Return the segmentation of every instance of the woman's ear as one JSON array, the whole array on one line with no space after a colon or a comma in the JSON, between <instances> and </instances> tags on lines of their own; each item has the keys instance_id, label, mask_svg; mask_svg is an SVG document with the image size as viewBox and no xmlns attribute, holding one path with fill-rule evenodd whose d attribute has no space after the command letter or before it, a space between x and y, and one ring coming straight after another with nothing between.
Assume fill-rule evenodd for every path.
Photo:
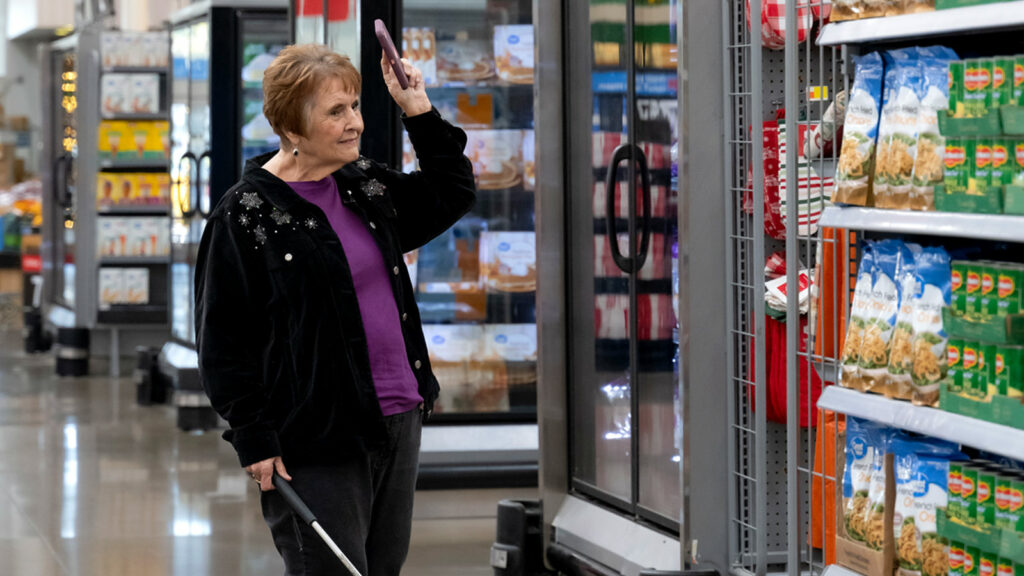
<instances>
[{"instance_id":1,"label":"woman's ear","mask_svg":"<svg viewBox=\"0 0 1024 576\"><path fill-rule=\"evenodd\" d=\"M282 146L290 150L296 146L299 141L301 137L297 134L293 132L289 131L284 131L282 138Z\"/></svg>"}]
</instances>

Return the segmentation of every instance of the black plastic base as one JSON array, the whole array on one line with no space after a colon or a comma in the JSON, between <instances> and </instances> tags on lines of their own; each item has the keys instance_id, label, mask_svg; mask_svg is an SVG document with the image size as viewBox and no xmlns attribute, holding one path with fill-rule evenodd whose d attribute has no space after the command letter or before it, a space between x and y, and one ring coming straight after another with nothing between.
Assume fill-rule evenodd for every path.
<instances>
[{"instance_id":1,"label":"black plastic base","mask_svg":"<svg viewBox=\"0 0 1024 576\"><path fill-rule=\"evenodd\" d=\"M493 488L538 487L538 464L520 464L455 465L420 465L416 489L421 490L478 489Z\"/></svg>"}]
</instances>

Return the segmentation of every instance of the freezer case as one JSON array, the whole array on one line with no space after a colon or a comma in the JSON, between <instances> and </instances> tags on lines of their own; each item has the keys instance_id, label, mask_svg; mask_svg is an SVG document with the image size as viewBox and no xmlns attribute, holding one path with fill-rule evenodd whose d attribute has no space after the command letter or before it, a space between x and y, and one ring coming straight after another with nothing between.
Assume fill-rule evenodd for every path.
<instances>
[{"instance_id":1,"label":"freezer case","mask_svg":"<svg viewBox=\"0 0 1024 576\"><path fill-rule=\"evenodd\" d=\"M172 267L170 277L171 309L171 341L166 344L160 356L161 369L180 393L175 395L180 409L209 409L198 378L198 360L195 349L194 282L198 246L209 214L225 191L239 179L246 159L278 148L279 142L262 113L262 74L277 53L290 41L286 1L249 0L242 2L204 2L187 7L172 16L170 25L172 62L171 105ZM186 427L207 427L217 420L207 413L179 423Z\"/></svg>"}]
</instances>

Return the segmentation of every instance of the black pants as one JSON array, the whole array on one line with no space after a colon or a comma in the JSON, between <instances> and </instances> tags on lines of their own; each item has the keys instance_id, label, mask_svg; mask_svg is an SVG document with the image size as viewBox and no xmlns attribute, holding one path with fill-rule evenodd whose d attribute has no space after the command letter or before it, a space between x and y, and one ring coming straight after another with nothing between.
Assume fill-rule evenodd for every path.
<instances>
[{"instance_id":1,"label":"black pants","mask_svg":"<svg viewBox=\"0 0 1024 576\"><path fill-rule=\"evenodd\" d=\"M384 418L389 436L385 445L335 466L288 468L293 488L305 501L324 529L363 576L398 576L408 552L422 425L421 409ZM284 559L286 576L348 575L347 570L313 530L296 516L276 490L262 493L263 516L271 531L275 545Z\"/></svg>"}]
</instances>

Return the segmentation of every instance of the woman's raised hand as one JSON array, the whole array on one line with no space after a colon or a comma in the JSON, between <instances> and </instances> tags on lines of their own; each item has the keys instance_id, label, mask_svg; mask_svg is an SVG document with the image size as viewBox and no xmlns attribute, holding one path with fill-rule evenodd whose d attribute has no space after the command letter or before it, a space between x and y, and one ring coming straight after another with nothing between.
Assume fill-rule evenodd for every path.
<instances>
[{"instance_id":1,"label":"woman's raised hand","mask_svg":"<svg viewBox=\"0 0 1024 576\"><path fill-rule=\"evenodd\" d=\"M408 59L402 58L401 62L408 80L408 88L402 89L393 71L386 55L382 53L381 64L382 74L390 94L395 101L407 116L411 117L431 111L431 104L425 90L425 83L421 71L413 66Z\"/></svg>"}]
</instances>

